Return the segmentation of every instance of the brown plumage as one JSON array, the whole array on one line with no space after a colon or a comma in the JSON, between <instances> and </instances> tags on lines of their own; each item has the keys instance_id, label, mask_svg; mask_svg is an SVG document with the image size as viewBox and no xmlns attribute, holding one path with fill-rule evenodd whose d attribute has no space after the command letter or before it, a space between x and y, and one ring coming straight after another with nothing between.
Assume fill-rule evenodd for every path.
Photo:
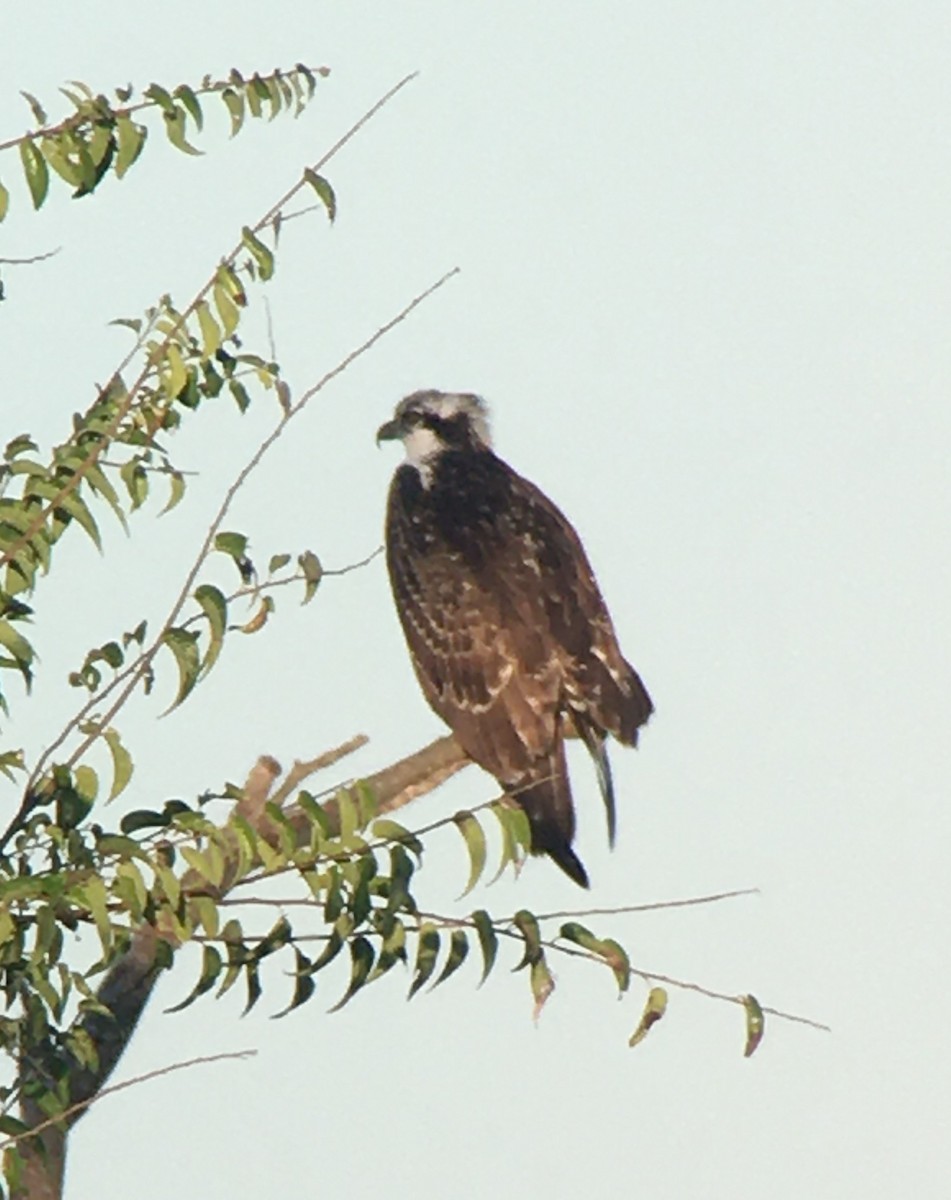
<instances>
[{"instance_id":1,"label":"brown plumage","mask_svg":"<svg viewBox=\"0 0 951 1200\"><path fill-rule=\"evenodd\" d=\"M572 848L575 818L562 741L573 726L594 757L613 844L615 824L613 787L604 743L607 735L633 746L653 707L639 676L620 653L613 626L579 538L559 509L534 485L516 473L490 449L486 409L479 397L428 391L406 397L377 439L402 438L408 460L396 470L390 490L386 526L387 561L397 609L423 694L472 759L493 775L526 811L532 830L533 852L549 854L575 881L587 887L586 871Z\"/></svg>"}]
</instances>

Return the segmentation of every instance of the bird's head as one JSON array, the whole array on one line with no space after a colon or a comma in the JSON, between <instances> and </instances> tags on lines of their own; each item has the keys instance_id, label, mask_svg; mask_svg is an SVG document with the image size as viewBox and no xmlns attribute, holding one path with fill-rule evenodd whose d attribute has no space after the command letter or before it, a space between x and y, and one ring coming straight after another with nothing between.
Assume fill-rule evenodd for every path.
<instances>
[{"instance_id":1,"label":"bird's head","mask_svg":"<svg viewBox=\"0 0 951 1200\"><path fill-rule=\"evenodd\" d=\"M399 401L392 419L381 426L376 435L377 442L400 439L403 443L408 461L424 474L426 466L432 464L433 459L445 450L476 450L490 447L491 441L487 404L480 396L467 393L446 393L434 390L421 390Z\"/></svg>"}]
</instances>

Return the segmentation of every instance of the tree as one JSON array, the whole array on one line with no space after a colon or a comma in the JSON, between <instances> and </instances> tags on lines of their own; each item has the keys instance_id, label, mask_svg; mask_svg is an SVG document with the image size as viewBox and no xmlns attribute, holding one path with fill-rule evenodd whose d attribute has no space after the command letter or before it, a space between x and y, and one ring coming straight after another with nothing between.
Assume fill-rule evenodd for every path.
<instances>
[{"instance_id":1,"label":"tree","mask_svg":"<svg viewBox=\"0 0 951 1200\"><path fill-rule=\"evenodd\" d=\"M310 400L452 277L452 270L418 295L310 388L294 397L270 348L249 349L249 312L262 303L286 222L315 209L334 221L337 198L324 170L336 153L409 79L397 84L255 222L247 225L196 295L180 307L167 294L139 318L120 318L134 343L66 436L45 456L27 433L8 441L0 474L0 683L20 680L28 693L38 662L30 625L62 539L80 532L101 546L98 519L105 513L127 527L154 486L167 487L169 509L186 498L188 481L167 446L219 398L231 397L242 413L267 396L277 401L277 420L225 492L163 620L152 629L145 620L78 655L69 681L80 697L74 713L32 762L18 748L0 748L0 766L17 801L0 839L0 970L7 1011L0 1021L0 1040L13 1068L3 1095L4 1176L11 1195L59 1196L67 1138L72 1126L107 1085L158 979L190 942L202 945L201 972L179 1007L242 982L250 1009L264 993L264 961L278 954L291 961L294 983L279 1003L286 1014L312 998L315 974L339 957L349 961L349 979L336 1009L401 963L411 968L410 994L448 980L476 948L488 976L503 940L516 940L538 1015L553 990L550 954L574 954L608 967L622 992L639 976L649 989L633 1044L664 1014L667 982L637 970L618 941L594 934L576 915L517 913L499 918L482 909L453 916L421 912L413 892L427 837L438 826L455 825L470 856L466 895L485 874L493 848L500 872L522 861L530 840L524 814L504 797L413 831L391 814L467 765L459 746L448 736L365 779L315 794L301 786L361 744L359 738L297 763L286 773L267 755L254 764L244 785L127 810L118 820L106 806L124 794L134 776L134 755L119 727L128 703L171 673L177 684L171 707L201 703L195 693L233 637L255 635L271 617L281 588L297 586L307 603L331 575L310 548L251 561L248 535L229 526L232 500ZM131 169L148 143L149 121L158 122L174 147L191 156L208 102L223 102L236 135L247 119L305 110L325 72L299 65L288 71L188 85L117 91L114 100L77 84L65 90L72 112L54 124L36 98L28 97L35 127L0 148L19 157L27 192L38 211L59 180L83 198ZM238 900L253 899L262 880L281 876L297 885L283 911L300 902L318 933L282 915L266 934L250 933ZM765 1009L752 997L719 996L745 1008L749 1054L762 1036ZM234 803L225 823L210 819L207 804L223 797ZM251 619L235 624L236 604L250 599L257 605ZM0 183L0 220L18 198ZM234 572L230 590L219 583L222 561ZM3 686L0 703L7 713L11 688ZM148 543L139 551L148 569Z\"/></svg>"}]
</instances>

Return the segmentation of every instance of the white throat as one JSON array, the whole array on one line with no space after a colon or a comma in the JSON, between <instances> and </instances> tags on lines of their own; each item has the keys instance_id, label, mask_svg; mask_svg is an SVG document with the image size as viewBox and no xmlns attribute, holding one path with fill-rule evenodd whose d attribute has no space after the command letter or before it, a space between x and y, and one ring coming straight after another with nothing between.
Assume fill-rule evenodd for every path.
<instances>
[{"instance_id":1,"label":"white throat","mask_svg":"<svg viewBox=\"0 0 951 1200\"><path fill-rule=\"evenodd\" d=\"M416 426L403 437L403 444L406 455L406 462L417 470L424 488L428 488L432 480L432 474L435 458L445 449L445 445L434 431L424 426Z\"/></svg>"}]
</instances>

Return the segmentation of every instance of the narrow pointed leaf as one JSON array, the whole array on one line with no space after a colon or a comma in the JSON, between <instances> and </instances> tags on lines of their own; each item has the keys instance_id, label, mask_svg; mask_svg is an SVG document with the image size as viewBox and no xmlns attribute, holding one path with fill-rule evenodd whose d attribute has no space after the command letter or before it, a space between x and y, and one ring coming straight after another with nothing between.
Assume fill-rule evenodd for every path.
<instances>
[{"instance_id":1,"label":"narrow pointed leaf","mask_svg":"<svg viewBox=\"0 0 951 1200\"><path fill-rule=\"evenodd\" d=\"M374 960L374 951L372 946L366 938L359 936L350 941L351 963L351 977L347 988L341 999L328 1012L333 1013L342 1009L365 984L372 968Z\"/></svg>"},{"instance_id":2,"label":"narrow pointed leaf","mask_svg":"<svg viewBox=\"0 0 951 1200\"><path fill-rule=\"evenodd\" d=\"M117 151L114 168L117 176L121 179L135 162L139 156L146 140L147 130L127 116L119 116L116 122Z\"/></svg>"},{"instance_id":3,"label":"narrow pointed leaf","mask_svg":"<svg viewBox=\"0 0 951 1200\"><path fill-rule=\"evenodd\" d=\"M242 243L249 252L257 267L260 278L264 281L269 280L274 274L274 254L257 236L249 227L245 226L242 230Z\"/></svg>"},{"instance_id":4,"label":"narrow pointed leaf","mask_svg":"<svg viewBox=\"0 0 951 1200\"><path fill-rule=\"evenodd\" d=\"M241 1015L246 1015L256 1004L262 993L259 971L259 966L256 960L251 960L245 964L245 974L247 990L247 1000Z\"/></svg>"},{"instance_id":5,"label":"narrow pointed leaf","mask_svg":"<svg viewBox=\"0 0 951 1200\"><path fill-rule=\"evenodd\" d=\"M188 696L198 680L201 665L197 642L199 634L180 628L171 628L164 633L162 641L171 651L175 659L179 674L179 684L176 698L165 711L167 713L179 706Z\"/></svg>"},{"instance_id":6,"label":"narrow pointed leaf","mask_svg":"<svg viewBox=\"0 0 951 1200\"><path fill-rule=\"evenodd\" d=\"M633 1047L644 1040L652 1026L663 1017L666 1011L669 996L663 987L652 987L649 992L641 1018L637 1028L629 1039L629 1046Z\"/></svg>"},{"instance_id":7,"label":"narrow pointed leaf","mask_svg":"<svg viewBox=\"0 0 951 1200\"><path fill-rule=\"evenodd\" d=\"M397 842L411 850L419 862L422 858L423 846L418 837L398 822L387 818L380 818L375 821L371 827L370 832L373 838L386 842Z\"/></svg>"},{"instance_id":8,"label":"narrow pointed leaf","mask_svg":"<svg viewBox=\"0 0 951 1200\"><path fill-rule=\"evenodd\" d=\"M97 524L91 513L82 499L73 491L60 498L58 507L64 511L80 525L101 552L102 548L101 539Z\"/></svg>"},{"instance_id":9,"label":"narrow pointed leaf","mask_svg":"<svg viewBox=\"0 0 951 1200\"><path fill-rule=\"evenodd\" d=\"M160 516L168 512L178 504L184 495L185 491L185 480L182 473L173 469L169 469L166 473L170 482L170 491L168 500L159 513Z\"/></svg>"},{"instance_id":10,"label":"narrow pointed leaf","mask_svg":"<svg viewBox=\"0 0 951 1200\"><path fill-rule=\"evenodd\" d=\"M104 732L103 736L112 757L113 769L113 782L106 803L110 803L123 791L128 784L133 774L133 761L129 752L122 743L118 731L113 728L109 728Z\"/></svg>"},{"instance_id":11,"label":"narrow pointed leaf","mask_svg":"<svg viewBox=\"0 0 951 1200\"><path fill-rule=\"evenodd\" d=\"M531 912L523 909L518 911L513 918L513 922L524 938L525 948L522 960L512 971L519 971L542 956L541 937L537 920Z\"/></svg>"},{"instance_id":12,"label":"narrow pointed leaf","mask_svg":"<svg viewBox=\"0 0 951 1200\"><path fill-rule=\"evenodd\" d=\"M304 172L304 178L314 190L326 209L330 222L334 221L336 214L336 199L334 191L329 182L308 167Z\"/></svg>"},{"instance_id":13,"label":"narrow pointed leaf","mask_svg":"<svg viewBox=\"0 0 951 1200\"><path fill-rule=\"evenodd\" d=\"M187 139L185 131L185 111L175 106L171 111L167 110L163 113L166 135L168 139L176 148L189 155L198 156L204 153L191 144Z\"/></svg>"},{"instance_id":14,"label":"narrow pointed leaf","mask_svg":"<svg viewBox=\"0 0 951 1200\"><path fill-rule=\"evenodd\" d=\"M533 1020L537 1022L545 1004L555 989L555 982L543 954L531 964L530 981L534 1001Z\"/></svg>"},{"instance_id":15,"label":"narrow pointed leaf","mask_svg":"<svg viewBox=\"0 0 951 1200\"><path fill-rule=\"evenodd\" d=\"M218 588L208 584L202 584L194 592L194 598L202 609L208 621L209 633L209 644L201 665L201 674L207 675L216 662L221 650L227 623L227 603L224 596Z\"/></svg>"},{"instance_id":16,"label":"narrow pointed leaf","mask_svg":"<svg viewBox=\"0 0 951 1200\"><path fill-rule=\"evenodd\" d=\"M441 972L432 986L432 990L449 979L462 965L468 956L469 948L467 932L461 928L456 928L451 932L449 954Z\"/></svg>"},{"instance_id":17,"label":"narrow pointed leaf","mask_svg":"<svg viewBox=\"0 0 951 1200\"><path fill-rule=\"evenodd\" d=\"M488 977L495 963L498 950L498 937L491 918L485 909L473 911L471 918L476 928L479 938L483 959L483 970L479 985L483 984Z\"/></svg>"},{"instance_id":18,"label":"narrow pointed leaf","mask_svg":"<svg viewBox=\"0 0 951 1200\"><path fill-rule=\"evenodd\" d=\"M466 885L459 899L471 892L481 876L486 864L487 848L485 834L477 818L470 812L463 811L455 814L453 820L462 835L470 860L470 874Z\"/></svg>"},{"instance_id":19,"label":"narrow pointed leaf","mask_svg":"<svg viewBox=\"0 0 951 1200\"><path fill-rule=\"evenodd\" d=\"M621 993L626 991L630 983L631 971L628 955L622 946L612 939L599 939L585 927L577 922L567 922L561 926L559 936L580 946L602 959L614 972Z\"/></svg>"},{"instance_id":20,"label":"narrow pointed leaf","mask_svg":"<svg viewBox=\"0 0 951 1200\"><path fill-rule=\"evenodd\" d=\"M223 961L218 949L207 943L203 948L203 957L201 970L198 981L190 993L179 1003L165 1010L167 1014L181 1011L190 1005L201 996L213 988L221 972L223 965Z\"/></svg>"},{"instance_id":21,"label":"narrow pointed leaf","mask_svg":"<svg viewBox=\"0 0 951 1200\"><path fill-rule=\"evenodd\" d=\"M25 139L18 144L22 164L30 192L34 208L38 210L46 199L49 185L49 170L44 156L31 139Z\"/></svg>"},{"instance_id":22,"label":"narrow pointed leaf","mask_svg":"<svg viewBox=\"0 0 951 1200\"><path fill-rule=\"evenodd\" d=\"M203 344L203 354L207 357L213 356L222 343L222 332L206 301L202 301L199 305L197 311L197 316Z\"/></svg>"},{"instance_id":23,"label":"narrow pointed leaf","mask_svg":"<svg viewBox=\"0 0 951 1200\"><path fill-rule=\"evenodd\" d=\"M294 977L295 985L292 999L286 1007L274 1015L274 1019L283 1017L309 1000L315 991L311 961L295 946L294 947L296 966Z\"/></svg>"},{"instance_id":24,"label":"narrow pointed leaf","mask_svg":"<svg viewBox=\"0 0 951 1200\"><path fill-rule=\"evenodd\" d=\"M746 1042L743 1055L748 1058L755 1052L763 1038L765 1030L765 1015L761 1006L752 994L747 994L741 998L746 1014Z\"/></svg>"},{"instance_id":25,"label":"narrow pointed leaf","mask_svg":"<svg viewBox=\"0 0 951 1200\"><path fill-rule=\"evenodd\" d=\"M316 554L308 550L303 553L297 558L305 579L305 595L302 604L307 604L312 599L323 576L323 568Z\"/></svg>"},{"instance_id":26,"label":"narrow pointed leaf","mask_svg":"<svg viewBox=\"0 0 951 1200\"><path fill-rule=\"evenodd\" d=\"M436 925L427 922L420 927L417 940L417 952L414 978L409 990L408 999L412 998L429 980L434 972L440 947L440 935Z\"/></svg>"}]
</instances>

